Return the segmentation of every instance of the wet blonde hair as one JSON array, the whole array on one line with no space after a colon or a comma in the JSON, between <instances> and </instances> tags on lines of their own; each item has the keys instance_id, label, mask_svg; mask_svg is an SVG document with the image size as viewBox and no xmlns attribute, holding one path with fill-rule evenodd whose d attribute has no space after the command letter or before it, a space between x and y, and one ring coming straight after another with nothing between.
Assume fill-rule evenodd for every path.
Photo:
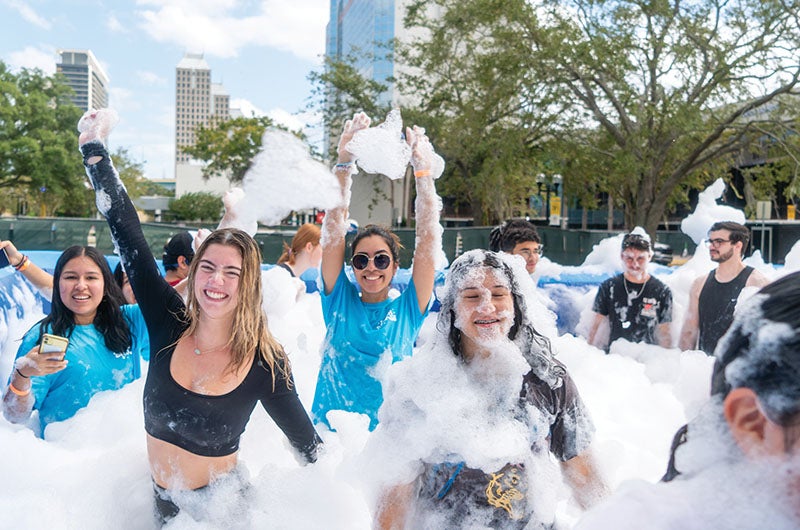
<instances>
[{"instance_id":1,"label":"wet blonde hair","mask_svg":"<svg viewBox=\"0 0 800 530\"><path fill-rule=\"evenodd\" d=\"M314 247L320 244L321 230L319 226L311 223L304 223L297 231L289 247L284 241L283 246L284 250L277 262L278 264L287 263L293 266L297 254L310 242Z\"/></svg>"},{"instance_id":2,"label":"wet blonde hair","mask_svg":"<svg viewBox=\"0 0 800 530\"><path fill-rule=\"evenodd\" d=\"M189 286L186 311L188 326L181 337L188 337L196 331L199 324L200 309L194 290L194 279L200 262L209 246L215 244L235 247L243 258L238 288L238 301L234 314L231 335L227 343L231 352L231 360L226 369L233 373L240 369L250 360L251 352L257 351L271 370L274 384L276 371L286 378L289 385L290 368L289 361L282 347L270 333L262 306L261 267L261 256L260 249L256 241L244 231L232 228L227 228L214 231L204 240L191 263L188 278Z\"/></svg>"}]
</instances>

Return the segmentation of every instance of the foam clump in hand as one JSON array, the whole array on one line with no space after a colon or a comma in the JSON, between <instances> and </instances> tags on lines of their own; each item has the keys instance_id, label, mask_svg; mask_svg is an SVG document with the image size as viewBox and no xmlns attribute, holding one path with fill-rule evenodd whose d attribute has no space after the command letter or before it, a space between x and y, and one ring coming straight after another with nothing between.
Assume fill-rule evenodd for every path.
<instances>
[{"instance_id":1,"label":"foam clump in hand","mask_svg":"<svg viewBox=\"0 0 800 530\"><path fill-rule=\"evenodd\" d=\"M107 108L97 110L91 109L84 114L79 121L77 128L80 134L79 140L79 144L82 145L90 141L98 140L105 144L110 133L119 121L119 116L113 109Z\"/></svg>"},{"instance_id":2,"label":"foam clump in hand","mask_svg":"<svg viewBox=\"0 0 800 530\"><path fill-rule=\"evenodd\" d=\"M387 115L386 119L381 125L358 131L350 142L346 145L346 149L356 157L359 167L366 172L382 174L393 180L403 179L411 157L411 149L406 142L402 132L403 128L401 113L398 109L394 109Z\"/></svg>"}]
</instances>

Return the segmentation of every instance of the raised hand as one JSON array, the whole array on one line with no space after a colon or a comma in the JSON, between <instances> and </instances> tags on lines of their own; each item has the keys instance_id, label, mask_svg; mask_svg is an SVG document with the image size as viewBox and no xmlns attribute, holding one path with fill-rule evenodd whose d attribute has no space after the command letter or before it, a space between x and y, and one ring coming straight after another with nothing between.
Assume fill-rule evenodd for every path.
<instances>
[{"instance_id":1,"label":"raised hand","mask_svg":"<svg viewBox=\"0 0 800 530\"><path fill-rule=\"evenodd\" d=\"M94 140L99 140L102 144L106 145L107 139L110 133L119 121L117 113L111 109L106 108L98 110L89 110L79 120L77 128L80 133L79 140L79 146Z\"/></svg>"},{"instance_id":2,"label":"raised hand","mask_svg":"<svg viewBox=\"0 0 800 530\"><path fill-rule=\"evenodd\" d=\"M340 163L345 163L352 162L354 157L346 148L348 143L352 140L353 136L359 131L370 127L371 120L363 111L355 114L352 120L347 120L344 125L342 133L340 137L337 149Z\"/></svg>"},{"instance_id":3,"label":"raised hand","mask_svg":"<svg viewBox=\"0 0 800 530\"><path fill-rule=\"evenodd\" d=\"M425 129L416 125L411 128L406 128L406 140L408 144L412 149L411 162L416 174L418 172L430 172L433 160L435 154L432 146L428 138L425 133Z\"/></svg>"}]
</instances>

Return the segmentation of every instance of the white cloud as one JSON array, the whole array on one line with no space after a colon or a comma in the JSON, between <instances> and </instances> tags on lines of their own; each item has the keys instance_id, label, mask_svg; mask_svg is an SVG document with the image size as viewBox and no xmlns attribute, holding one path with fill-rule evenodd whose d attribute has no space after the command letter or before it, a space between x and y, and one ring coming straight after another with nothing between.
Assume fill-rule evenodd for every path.
<instances>
[{"instance_id":1,"label":"white cloud","mask_svg":"<svg viewBox=\"0 0 800 530\"><path fill-rule=\"evenodd\" d=\"M106 23L106 27L111 31L117 33L127 33L128 29L124 26L114 14L109 15Z\"/></svg>"},{"instance_id":2,"label":"white cloud","mask_svg":"<svg viewBox=\"0 0 800 530\"><path fill-rule=\"evenodd\" d=\"M144 85L162 86L166 85L167 81L164 77L160 76L153 72L140 70L135 73L137 77Z\"/></svg>"},{"instance_id":3,"label":"white cloud","mask_svg":"<svg viewBox=\"0 0 800 530\"><path fill-rule=\"evenodd\" d=\"M50 30L52 26L50 21L40 16L33 8L29 6L27 2L16 0L6 0L2 2L10 8L18 12L23 19L43 29Z\"/></svg>"},{"instance_id":4,"label":"white cloud","mask_svg":"<svg viewBox=\"0 0 800 530\"><path fill-rule=\"evenodd\" d=\"M142 109L140 101L131 90L120 87L111 86L109 90L109 106L117 111L121 115L127 112L137 111Z\"/></svg>"},{"instance_id":5,"label":"white cloud","mask_svg":"<svg viewBox=\"0 0 800 530\"><path fill-rule=\"evenodd\" d=\"M38 48L31 46L27 46L22 50L8 53L7 62L12 70L18 70L22 68L30 68L28 69L38 68L48 75L53 75L56 71L57 54L54 49L42 47Z\"/></svg>"},{"instance_id":6,"label":"white cloud","mask_svg":"<svg viewBox=\"0 0 800 530\"><path fill-rule=\"evenodd\" d=\"M172 42L191 50L198 50L221 57L233 57L238 55L240 49L247 46L267 46L291 53L303 59L317 61L324 52L325 32L329 6L325 0L295 0L288 4L285 0L262 0L258 9L243 15L239 5L232 0L223 1L203 0L198 2L157 0L140 1L139 5L155 7L138 12L142 28L154 39L160 42Z\"/></svg>"}]
</instances>

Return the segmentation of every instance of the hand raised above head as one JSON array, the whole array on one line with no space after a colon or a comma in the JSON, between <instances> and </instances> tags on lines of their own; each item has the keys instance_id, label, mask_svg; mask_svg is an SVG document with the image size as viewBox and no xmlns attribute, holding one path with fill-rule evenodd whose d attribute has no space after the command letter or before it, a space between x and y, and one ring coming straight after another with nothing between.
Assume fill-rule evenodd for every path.
<instances>
[{"instance_id":1,"label":"hand raised above head","mask_svg":"<svg viewBox=\"0 0 800 530\"><path fill-rule=\"evenodd\" d=\"M120 119L113 109L104 108L99 110L88 110L79 120L77 128L80 133L79 140L79 146L94 140L98 140L105 145L109 135Z\"/></svg>"},{"instance_id":2,"label":"hand raised above head","mask_svg":"<svg viewBox=\"0 0 800 530\"><path fill-rule=\"evenodd\" d=\"M354 115L353 119L345 121L342 133L340 137L337 149L340 162L351 162L354 156L346 149L347 144L351 141L353 137L358 131L366 129L370 126L371 120L364 112L359 112Z\"/></svg>"},{"instance_id":3,"label":"hand raised above head","mask_svg":"<svg viewBox=\"0 0 800 530\"><path fill-rule=\"evenodd\" d=\"M433 148L428 138L425 133L425 129L416 125L411 128L406 128L406 141L412 149L411 163L415 171L430 171L432 164L435 154Z\"/></svg>"}]
</instances>

